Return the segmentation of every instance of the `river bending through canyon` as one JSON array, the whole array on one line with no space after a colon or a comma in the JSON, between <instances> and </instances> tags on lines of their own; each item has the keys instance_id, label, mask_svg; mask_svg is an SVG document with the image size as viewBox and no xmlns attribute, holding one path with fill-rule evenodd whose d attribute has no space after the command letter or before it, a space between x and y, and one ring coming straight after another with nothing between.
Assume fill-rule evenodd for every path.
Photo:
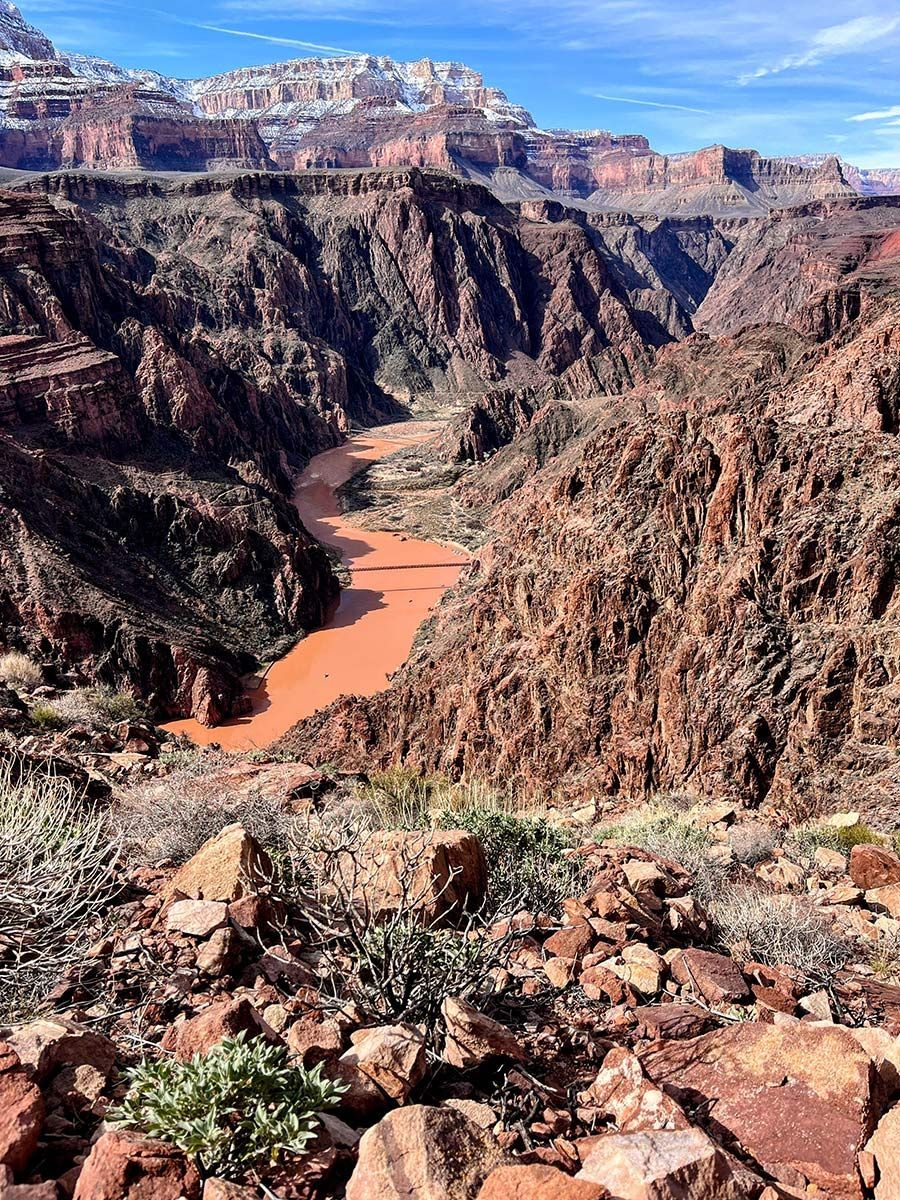
<instances>
[{"instance_id":1,"label":"river bending through canyon","mask_svg":"<svg viewBox=\"0 0 900 1200\"><path fill-rule=\"evenodd\" d=\"M191 718L168 723L164 728L201 745L218 744L229 751L265 747L299 721L344 695L372 695L388 687L391 674L406 661L419 626L457 577L468 557L458 549L402 535L359 528L342 512L337 490L360 470L406 445L424 441L433 430L413 423L351 436L343 445L315 456L300 477L293 498L306 528L316 538L339 553L352 581L342 590L331 617L323 627L312 632L270 668L260 686L249 693L250 712L209 729Z\"/></svg>"}]
</instances>

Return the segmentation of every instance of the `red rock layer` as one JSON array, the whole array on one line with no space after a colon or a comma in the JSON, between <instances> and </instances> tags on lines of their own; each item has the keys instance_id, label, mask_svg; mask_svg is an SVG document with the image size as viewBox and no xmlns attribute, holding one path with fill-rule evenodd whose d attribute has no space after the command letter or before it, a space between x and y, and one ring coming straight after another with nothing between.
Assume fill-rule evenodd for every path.
<instances>
[{"instance_id":1,"label":"red rock layer","mask_svg":"<svg viewBox=\"0 0 900 1200\"><path fill-rule=\"evenodd\" d=\"M889 807L898 798L898 664L894 631L900 611L900 462L896 453L897 409L896 347L900 318L900 270L890 266L898 223L896 206L883 208L880 232L870 238L871 208L854 204L830 214L845 233L819 258L830 266L825 287L801 296L787 314L795 328L762 326L714 339L699 334L661 350L652 373L624 398L596 402L592 430L537 471L495 515L494 535L457 591L446 596L432 632L387 694L363 702L345 701L297 727L283 742L304 757L356 765L404 762L416 768L515 781L527 792L556 788L585 796L648 793L664 789L808 807L834 802ZM508 484L523 443L533 454L536 421L481 470L482 499L494 480ZM803 257L809 246L808 226L786 219L770 285L777 296L780 263ZM748 230L743 256L762 309L761 250ZM847 266L845 237L853 226L869 248ZM837 331L822 326L822 308L844 314ZM774 221L757 232L763 247L776 233Z\"/></svg>"},{"instance_id":2,"label":"red rock layer","mask_svg":"<svg viewBox=\"0 0 900 1200\"><path fill-rule=\"evenodd\" d=\"M310 455L335 443L349 422L397 412L392 396L481 391L496 382L553 384L562 394L622 388L648 369L655 347L684 331L727 244L709 223L640 224L627 217L590 221L553 204L514 214L483 189L445 175L403 171L361 174L256 175L175 182L146 175L132 182L95 175L59 175L32 183L30 192L0 194L0 323L10 332L1 344L5 470L23 484L4 493L0 548L6 575L0 603L0 641L21 643L108 682L135 690L170 712L214 720L232 710L240 694L238 679L321 619L334 591L334 578L282 497Z\"/></svg>"}]
</instances>

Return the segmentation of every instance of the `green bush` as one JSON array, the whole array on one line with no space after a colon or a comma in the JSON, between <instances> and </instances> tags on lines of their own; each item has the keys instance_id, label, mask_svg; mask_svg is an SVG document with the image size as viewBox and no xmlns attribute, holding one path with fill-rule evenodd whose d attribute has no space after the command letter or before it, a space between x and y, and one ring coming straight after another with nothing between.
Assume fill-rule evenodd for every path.
<instances>
[{"instance_id":1,"label":"green bush","mask_svg":"<svg viewBox=\"0 0 900 1200\"><path fill-rule=\"evenodd\" d=\"M55 707L46 703L40 703L32 707L30 711L30 719L39 729L51 730L60 728L63 723Z\"/></svg>"},{"instance_id":2,"label":"green bush","mask_svg":"<svg viewBox=\"0 0 900 1200\"><path fill-rule=\"evenodd\" d=\"M484 849L488 873L488 912L498 915L523 908L535 912L547 912L555 916L564 898L581 893L586 887L582 862L566 855L575 840L568 831L543 817L520 815L481 803L470 803L462 807L445 809L438 817L438 827L445 829L465 829L479 838Z\"/></svg>"},{"instance_id":3,"label":"green bush","mask_svg":"<svg viewBox=\"0 0 900 1200\"><path fill-rule=\"evenodd\" d=\"M823 822L814 822L799 826L792 832L788 840L788 849L803 858L812 858L818 848L822 847L848 854L856 844L884 844L885 838L879 832L862 822L849 826L836 826Z\"/></svg>"},{"instance_id":4,"label":"green bush","mask_svg":"<svg viewBox=\"0 0 900 1200\"><path fill-rule=\"evenodd\" d=\"M317 1133L319 1112L336 1105L345 1087L324 1078L322 1064L311 1070L289 1063L285 1047L268 1045L261 1037L247 1041L243 1032L184 1063L169 1059L141 1064L129 1072L130 1088L121 1106L110 1113L111 1120L171 1143L197 1160L204 1173L240 1178L248 1168L276 1162L285 1154L302 1154Z\"/></svg>"}]
</instances>

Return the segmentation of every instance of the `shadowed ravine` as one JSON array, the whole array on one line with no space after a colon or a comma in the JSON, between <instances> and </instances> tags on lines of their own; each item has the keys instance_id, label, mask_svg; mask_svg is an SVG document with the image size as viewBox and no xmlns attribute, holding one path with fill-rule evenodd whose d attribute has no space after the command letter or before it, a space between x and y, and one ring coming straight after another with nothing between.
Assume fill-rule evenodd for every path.
<instances>
[{"instance_id":1,"label":"shadowed ravine","mask_svg":"<svg viewBox=\"0 0 900 1200\"><path fill-rule=\"evenodd\" d=\"M185 734L198 744L218 743L228 750L267 746L298 721L344 695L372 695L385 688L392 673L406 660L418 627L457 576L466 559L463 553L439 544L392 533L367 531L351 523L341 512L336 490L369 463L384 457L400 447L424 439L429 431L393 426L387 436L356 435L341 446L317 455L300 477L294 499L305 526L317 539L340 553L343 565L352 575L350 586L343 589L331 618L270 668L262 685L250 693L251 713L210 729L189 718L166 725L170 733Z\"/></svg>"}]
</instances>

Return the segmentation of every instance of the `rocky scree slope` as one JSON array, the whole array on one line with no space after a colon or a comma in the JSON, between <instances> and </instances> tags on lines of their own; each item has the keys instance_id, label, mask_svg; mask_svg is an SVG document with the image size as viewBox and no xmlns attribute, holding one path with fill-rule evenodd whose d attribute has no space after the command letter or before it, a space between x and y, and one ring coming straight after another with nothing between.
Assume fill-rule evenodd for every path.
<instances>
[{"instance_id":1,"label":"rocky scree slope","mask_svg":"<svg viewBox=\"0 0 900 1200\"><path fill-rule=\"evenodd\" d=\"M898 527L900 500L897 346L900 304L897 207L862 201L795 211L745 227L700 307L709 327L732 329L732 297L757 315L769 309L783 324L747 326L727 335L695 334L660 350L650 374L622 396L596 400L587 428L540 466L533 441L541 436L541 411L456 494L462 504L513 496L495 512L490 538L388 692L369 700L340 702L286 734L282 744L312 761L404 763L418 769L517 780L526 789L633 795L670 788L783 804L828 806L842 795L875 809L895 806L898 796Z\"/></svg>"},{"instance_id":2,"label":"rocky scree slope","mask_svg":"<svg viewBox=\"0 0 900 1200\"><path fill-rule=\"evenodd\" d=\"M510 211L480 186L418 170L358 174L260 175L203 181L52 174L0 197L0 426L8 469L4 500L2 637L143 696L167 712L191 712L212 724L239 705L239 678L322 619L336 587L324 555L307 540L289 503L294 478L312 454L336 444L351 421L376 421L401 412L400 400L479 395L494 384L556 386L565 395L622 389L648 370L658 346L684 334L731 242L707 219L665 222L579 214L541 202Z\"/></svg>"},{"instance_id":3,"label":"rocky scree slope","mask_svg":"<svg viewBox=\"0 0 900 1200\"><path fill-rule=\"evenodd\" d=\"M846 813L842 824L819 829L823 844L799 855L780 829L737 822L734 807L720 803L667 819L682 849L694 848L691 868L601 829L572 827L569 862L579 864L579 884L542 912L486 909L497 863L467 827L419 832L374 829L353 845L355 900L390 928L402 912L433 957L405 956L412 986L400 1002L369 980L345 928L323 935L305 892L276 877L268 851L237 822L223 826L181 865L121 866L123 887L87 957L70 965L39 1014L3 1028L0 1058L0 1178L16 1199L256 1200L267 1192L295 1200L399 1200L412 1194L459 1200L559 1197L563 1200L773 1200L817 1193L830 1200L890 1200L895 1186L900 1054L900 990L895 979L900 856ZM331 1112L315 1115L315 1139L302 1151L266 1156L265 1130L251 1162L228 1161L214 1135L235 1130L227 1071L191 1106L189 1089L173 1087L142 1111L155 1125L118 1124L128 1083L121 1072L140 1056L178 1077L211 1065L237 1035L257 1054L265 1047L342 1085ZM220 827L231 809L266 802L283 823L328 815L346 784L297 762L241 763L203 762ZM442 954L474 936L460 909L489 921L475 935L494 970L441 971ZM775 939L750 923L749 941L724 921L714 882L748 908L767 904ZM368 960L383 981L376 937ZM412 872L415 900L396 886ZM199 1156L178 1148L192 1139Z\"/></svg>"}]
</instances>

